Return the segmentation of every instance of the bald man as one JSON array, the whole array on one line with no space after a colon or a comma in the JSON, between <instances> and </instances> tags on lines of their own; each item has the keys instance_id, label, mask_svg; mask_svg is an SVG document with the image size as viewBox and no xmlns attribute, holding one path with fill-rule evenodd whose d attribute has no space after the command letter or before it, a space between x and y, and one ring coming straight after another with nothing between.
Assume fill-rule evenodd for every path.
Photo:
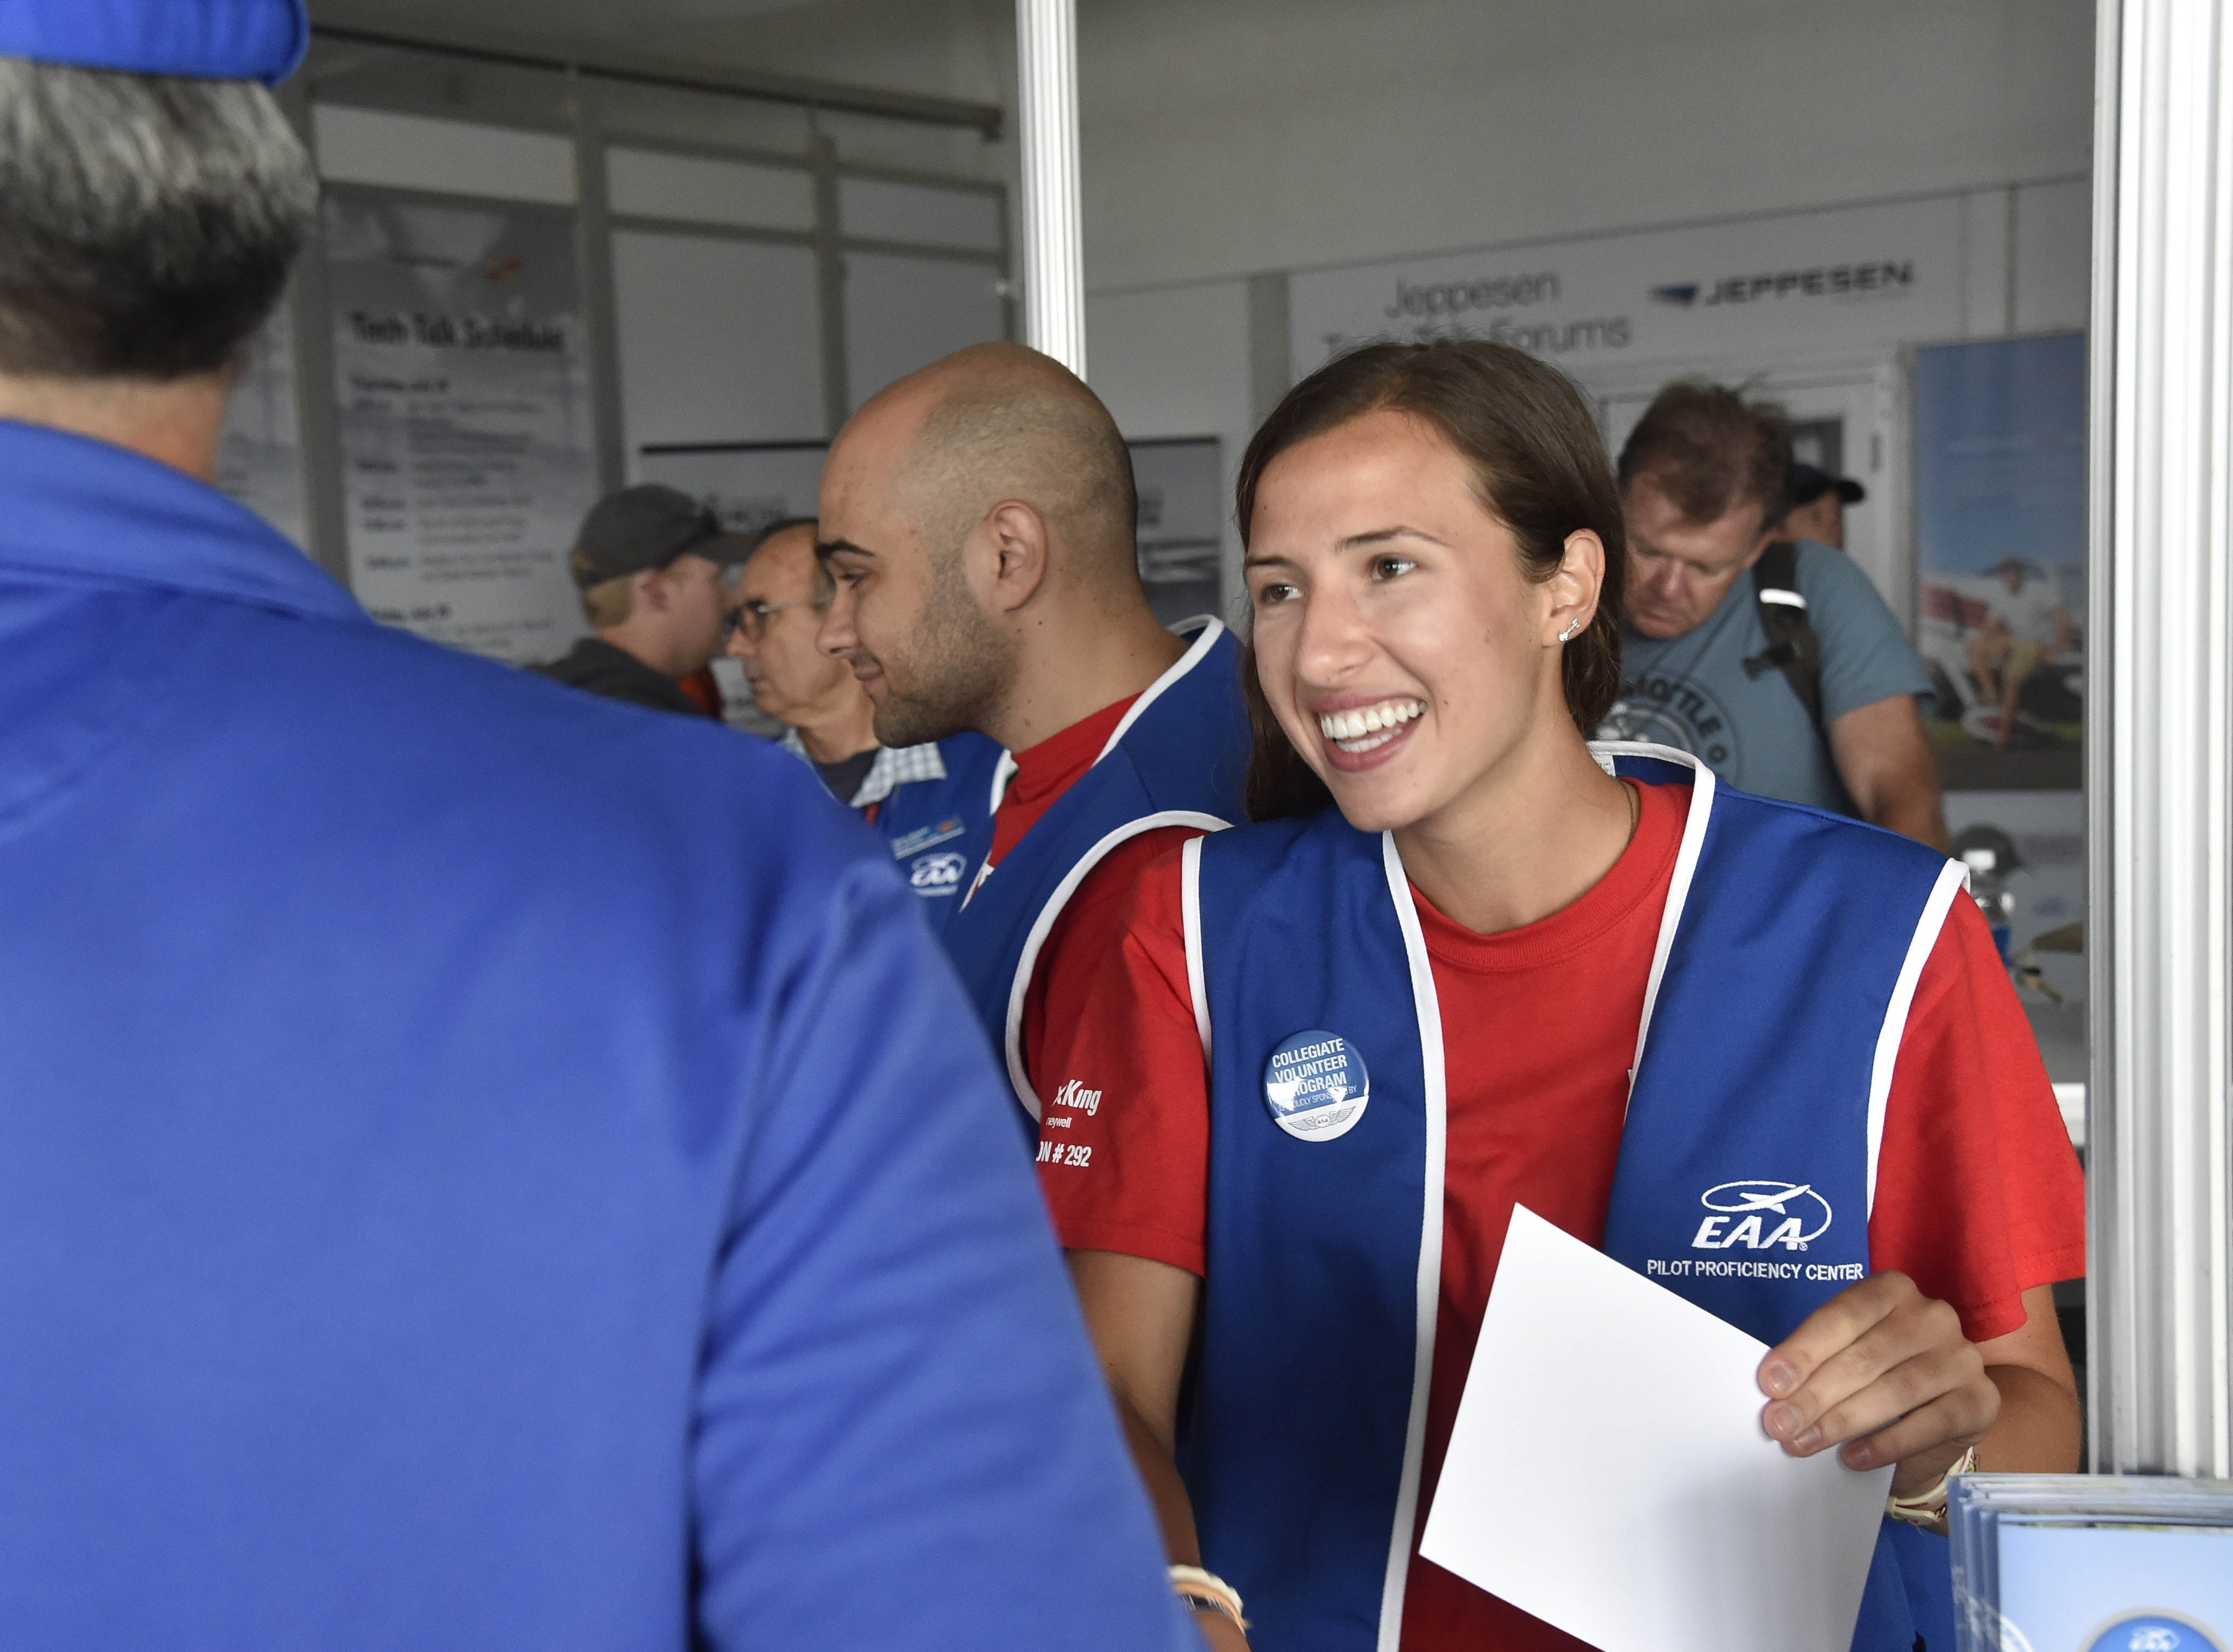
<instances>
[{"instance_id":1,"label":"bald man","mask_svg":"<svg viewBox=\"0 0 2233 1652\"><path fill-rule=\"evenodd\" d=\"M1137 574L1136 500L1128 452L1109 413L1082 381L1048 357L1013 344L987 344L960 352L886 388L856 413L834 443L821 478L822 556L837 584L818 645L847 660L875 704L875 733L886 746L920 744L973 729L1012 752L991 822L959 842L969 866L969 891L944 928L947 946L1025 1112L1038 1120L1049 1076L1033 1070L1048 1029L1074 1011L1059 984L1078 979L1071 960L1115 942L1121 901L1148 862L1192 836L1239 822L1250 742L1233 637L1214 618L1175 636L1154 618Z\"/></svg>"}]
</instances>

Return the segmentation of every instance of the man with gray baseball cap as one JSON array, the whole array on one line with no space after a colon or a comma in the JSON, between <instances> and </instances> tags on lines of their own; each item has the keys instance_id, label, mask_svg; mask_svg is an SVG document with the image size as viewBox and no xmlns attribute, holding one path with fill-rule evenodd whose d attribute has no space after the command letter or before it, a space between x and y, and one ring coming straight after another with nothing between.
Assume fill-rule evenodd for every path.
<instances>
[{"instance_id":1,"label":"man with gray baseball cap","mask_svg":"<svg viewBox=\"0 0 2233 1652\"><path fill-rule=\"evenodd\" d=\"M722 647L730 600L728 580L752 548L750 537L724 532L713 513L674 488L643 484L612 494L590 509L569 560L593 634L579 641L567 656L534 668L560 682L612 699L700 717L706 712L678 684L707 665Z\"/></svg>"}]
</instances>

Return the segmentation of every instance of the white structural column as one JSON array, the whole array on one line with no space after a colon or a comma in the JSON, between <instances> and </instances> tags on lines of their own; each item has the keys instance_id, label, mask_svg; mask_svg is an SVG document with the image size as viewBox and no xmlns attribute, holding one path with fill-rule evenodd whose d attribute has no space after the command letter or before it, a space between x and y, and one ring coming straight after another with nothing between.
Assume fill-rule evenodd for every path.
<instances>
[{"instance_id":1,"label":"white structural column","mask_svg":"<svg viewBox=\"0 0 2233 1652\"><path fill-rule=\"evenodd\" d=\"M1022 264L1026 342L1084 376L1086 371L1077 85L1076 0L1017 0L1023 209Z\"/></svg>"},{"instance_id":2,"label":"white structural column","mask_svg":"<svg viewBox=\"0 0 2233 1652\"><path fill-rule=\"evenodd\" d=\"M2089 1102L2091 1423L2093 1466L2101 1471L2233 1475L2233 1183L2228 1086L2233 1076L2233 42L2217 0L2101 0L2098 66L2090 690L2088 711L2093 1057Z\"/></svg>"}]
</instances>

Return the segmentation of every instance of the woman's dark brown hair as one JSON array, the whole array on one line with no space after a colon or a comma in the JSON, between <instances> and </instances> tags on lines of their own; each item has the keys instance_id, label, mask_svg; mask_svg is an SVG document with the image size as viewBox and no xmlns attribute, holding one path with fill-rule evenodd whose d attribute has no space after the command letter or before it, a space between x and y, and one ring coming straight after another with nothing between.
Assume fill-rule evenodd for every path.
<instances>
[{"instance_id":1,"label":"woman's dark brown hair","mask_svg":"<svg viewBox=\"0 0 2233 1652\"><path fill-rule=\"evenodd\" d=\"M1618 693L1625 565L1624 519L1600 433L1579 391L1559 370L1515 348L1488 341L1443 340L1427 344L1370 344L1333 360L1291 390L1253 438L1241 465L1236 491L1239 525L1246 544L1259 485L1272 461L1289 448L1366 414L1384 410L1412 415L1430 426L1469 464L1481 504L1514 534L1526 575L1538 582L1550 579L1562 563L1566 539L1579 530L1594 532L1605 547L1605 576L1592 622L1563 652L1563 686L1569 712L1585 738L1593 736ZM1314 815L1331 803L1331 793L1290 744L1263 694L1252 648L1242 668L1254 741L1246 797L1250 818L1261 820Z\"/></svg>"}]
</instances>

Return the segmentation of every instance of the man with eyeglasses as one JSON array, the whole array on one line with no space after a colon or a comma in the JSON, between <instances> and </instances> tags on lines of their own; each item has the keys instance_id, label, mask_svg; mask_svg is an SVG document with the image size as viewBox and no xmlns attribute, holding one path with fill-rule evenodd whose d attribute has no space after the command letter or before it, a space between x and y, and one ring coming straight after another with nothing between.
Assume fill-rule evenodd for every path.
<instances>
[{"instance_id":1,"label":"man with eyeglasses","mask_svg":"<svg viewBox=\"0 0 2233 1652\"><path fill-rule=\"evenodd\" d=\"M729 602L728 576L752 548L749 537L725 532L712 512L674 488L642 484L601 499L584 519L569 561L593 635L581 639L565 657L533 668L555 680L604 697L697 717L707 716L706 707L685 691L681 680L702 670L720 651Z\"/></svg>"},{"instance_id":2,"label":"man with eyeglasses","mask_svg":"<svg viewBox=\"0 0 2233 1652\"><path fill-rule=\"evenodd\" d=\"M813 766L834 798L858 812L891 843L904 875L941 927L974 871L960 844L993 811L993 790L1003 751L995 741L965 732L938 741L894 748L879 745L873 725L876 706L845 660L819 649L816 634L834 594L834 582L817 557L817 522L810 517L773 522L752 540L738 578L737 604L727 615L726 653L741 662L755 702L764 713L786 725L780 744Z\"/></svg>"},{"instance_id":3,"label":"man with eyeglasses","mask_svg":"<svg viewBox=\"0 0 2233 1652\"><path fill-rule=\"evenodd\" d=\"M1924 731L1917 697L1930 693L1929 679L1896 619L1865 574L1836 550L1779 531L1790 511L1791 449L1787 428L1774 409L1748 405L1722 386L1676 382L1661 392L1625 442L1618 463L1628 533L1622 693L1600 733L1605 738L1650 741L1688 750L1741 790L1846 814L1944 849L1948 844L1936 765Z\"/></svg>"}]
</instances>

